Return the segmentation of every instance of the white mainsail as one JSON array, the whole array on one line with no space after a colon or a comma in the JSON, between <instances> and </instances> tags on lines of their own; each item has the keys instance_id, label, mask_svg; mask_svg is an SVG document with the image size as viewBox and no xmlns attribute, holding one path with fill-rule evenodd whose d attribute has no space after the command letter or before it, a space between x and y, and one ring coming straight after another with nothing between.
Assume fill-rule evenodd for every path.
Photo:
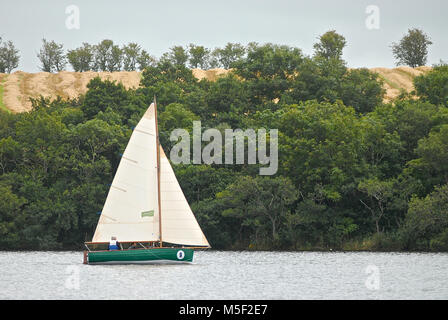
<instances>
[{"instance_id":1,"label":"white mainsail","mask_svg":"<svg viewBox=\"0 0 448 320\"><path fill-rule=\"evenodd\" d=\"M154 106L151 105L135 128L121 159L107 197L92 242L107 242L115 235L119 241L157 241L159 237L158 218L157 185L156 131L155 125ZM143 213L152 212L152 216Z\"/></svg>"},{"instance_id":2,"label":"white mainsail","mask_svg":"<svg viewBox=\"0 0 448 320\"><path fill-rule=\"evenodd\" d=\"M93 238L92 242L108 242L114 235L119 242L131 242L160 241L159 226L159 215L157 173L157 152L155 107L152 103L133 132L121 160L111 186ZM198 224L179 185L172 168L160 145L160 185L162 220L162 240L169 243L187 245L210 246Z\"/></svg>"}]
</instances>

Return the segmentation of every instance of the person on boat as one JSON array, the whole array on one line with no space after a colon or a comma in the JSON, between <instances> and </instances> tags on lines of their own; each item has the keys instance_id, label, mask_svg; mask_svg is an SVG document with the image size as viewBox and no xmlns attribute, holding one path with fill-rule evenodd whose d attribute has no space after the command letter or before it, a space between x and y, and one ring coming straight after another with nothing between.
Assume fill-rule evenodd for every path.
<instances>
[{"instance_id":1,"label":"person on boat","mask_svg":"<svg viewBox=\"0 0 448 320\"><path fill-rule=\"evenodd\" d=\"M120 246L116 238L117 237L112 236L110 241L109 244L109 249L110 251L115 250L120 250Z\"/></svg>"},{"instance_id":2,"label":"person on boat","mask_svg":"<svg viewBox=\"0 0 448 320\"><path fill-rule=\"evenodd\" d=\"M138 244L135 242L127 249L135 249L139 248Z\"/></svg>"}]
</instances>

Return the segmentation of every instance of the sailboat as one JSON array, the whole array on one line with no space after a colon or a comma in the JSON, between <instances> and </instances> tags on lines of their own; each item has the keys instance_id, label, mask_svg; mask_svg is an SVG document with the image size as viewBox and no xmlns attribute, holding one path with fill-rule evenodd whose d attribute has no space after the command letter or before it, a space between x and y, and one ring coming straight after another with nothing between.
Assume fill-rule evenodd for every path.
<instances>
[{"instance_id":1,"label":"sailboat","mask_svg":"<svg viewBox=\"0 0 448 320\"><path fill-rule=\"evenodd\" d=\"M171 166L159 142L156 100L152 103L134 129L121 159L109 191L94 234L91 242L85 242L84 264L99 264L177 262L193 262L194 250L211 248L197 221L184 195ZM119 246L119 250L109 250L108 246L112 238L116 240Z\"/></svg>"}]
</instances>

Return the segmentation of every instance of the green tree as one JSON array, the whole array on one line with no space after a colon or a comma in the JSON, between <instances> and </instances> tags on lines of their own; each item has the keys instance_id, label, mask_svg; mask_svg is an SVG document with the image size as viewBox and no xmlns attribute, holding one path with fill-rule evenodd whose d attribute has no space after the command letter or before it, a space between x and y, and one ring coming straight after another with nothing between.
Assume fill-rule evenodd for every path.
<instances>
[{"instance_id":1,"label":"green tree","mask_svg":"<svg viewBox=\"0 0 448 320\"><path fill-rule=\"evenodd\" d=\"M227 69L232 68L234 63L240 59L245 55L246 50L244 46L238 43L227 43L224 48L216 48L212 53L213 56L222 68Z\"/></svg>"},{"instance_id":2,"label":"green tree","mask_svg":"<svg viewBox=\"0 0 448 320\"><path fill-rule=\"evenodd\" d=\"M318 56L313 58L304 58L298 69L298 76L292 79L291 89L285 92L282 97L283 102L290 104L296 103L299 101L313 100L335 102L342 99L341 93L344 81L350 82L346 80L347 68L344 61L339 59L328 59Z\"/></svg>"},{"instance_id":3,"label":"green tree","mask_svg":"<svg viewBox=\"0 0 448 320\"><path fill-rule=\"evenodd\" d=\"M407 34L401 39L399 43L392 43L392 52L394 56L397 61L396 64L399 65L407 65L414 68L415 67L422 66L426 64L428 52L428 46L432 44L428 35L421 30L416 28L412 29L409 29Z\"/></svg>"},{"instance_id":4,"label":"green tree","mask_svg":"<svg viewBox=\"0 0 448 320\"><path fill-rule=\"evenodd\" d=\"M194 84L198 81L193 75L192 71L184 66L174 64L168 61L160 61L156 66L147 68L143 73L142 85L146 87L158 85L156 84L161 83L167 83L171 82L182 86L185 88Z\"/></svg>"},{"instance_id":5,"label":"green tree","mask_svg":"<svg viewBox=\"0 0 448 320\"><path fill-rule=\"evenodd\" d=\"M138 68L142 71L148 67L152 66L153 67L156 65L157 61L157 59L153 56L150 55L147 51L143 50L140 53L140 54L137 59Z\"/></svg>"},{"instance_id":6,"label":"green tree","mask_svg":"<svg viewBox=\"0 0 448 320\"><path fill-rule=\"evenodd\" d=\"M419 140L427 136L433 127L448 123L448 110L443 107L439 107L427 102L408 100L396 101L393 105L389 104L377 106L371 116L383 123L389 133L397 132L402 142L404 148L401 152L400 158L403 164L418 157L415 151Z\"/></svg>"},{"instance_id":7,"label":"green tree","mask_svg":"<svg viewBox=\"0 0 448 320\"><path fill-rule=\"evenodd\" d=\"M14 140L10 135L9 137L0 139L0 167L3 174L4 174L11 169L11 170L18 165L21 153L20 146L18 142Z\"/></svg>"},{"instance_id":8,"label":"green tree","mask_svg":"<svg viewBox=\"0 0 448 320\"><path fill-rule=\"evenodd\" d=\"M427 179L430 180L432 185L448 183L448 124L444 124L437 129L430 132L428 136L419 140L416 152L421 157L409 163L414 167L426 170Z\"/></svg>"},{"instance_id":9,"label":"green tree","mask_svg":"<svg viewBox=\"0 0 448 320\"><path fill-rule=\"evenodd\" d=\"M379 177L393 177L401 173L406 161L402 159L405 148L399 134L394 130L389 132L387 126L382 118L378 118L371 114L368 114L359 120L361 140L361 151L359 155L362 157L362 163L365 165L363 173Z\"/></svg>"},{"instance_id":10,"label":"green tree","mask_svg":"<svg viewBox=\"0 0 448 320\"><path fill-rule=\"evenodd\" d=\"M269 101L280 98L283 93L291 86L291 81L297 76L299 68L303 60L303 56L300 49L286 46L280 46L269 43L261 46L253 44L249 47L246 58L241 58L233 64L236 74L248 81L249 90L254 93L251 95L260 98L252 103L260 103L263 98Z\"/></svg>"},{"instance_id":11,"label":"green tree","mask_svg":"<svg viewBox=\"0 0 448 320\"><path fill-rule=\"evenodd\" d=\"M112 40L105 39L95 46L95 53L94 57L95 61L95 69L102 71L110 71L108 72L120 71L121 69L123 57L123 53L119 46L114 44Z\"/></svg>"},{"instance_id":12,"label":"green tree","mask_svg":"<svg viewBox=\"0 0 448 320\"><path fill-rule=\"evenodd\" d=\"M165 106L171 103L183 103L186 96L191 92L196 90L198 81L193 75L192 70L180 64L175 64L165 59L161 59L156 65L147 67L142 73L141 85L146 96L152 101L154 96L156 96L160 106Z\"/></svg>"},{"instance_id":13,"label":"green tree","mask_svg":"<svg viewBox=\"0 0 448 320\"><path fill-rule=\"evenodd\" d=\"M205 99L206 108L204 112L200 112L202 119L210 119L210 125L216 125L225 122L235 127L241 127L242 123L240 115L236 119L231 115L238 114L248 113L255 110L251 110L249 100L251 96L248 95L247 88L243 83L231 74L229 75L218 79L212 83L210 83Z\"/></svg>"},{"instance_id":14,"label":"green tree","mask_svg":"<svg viewBox=\"0 0 448 320\"><path fill-rule=\"evenodd\" d=\"M9 41L0 46L0 73L11 73L12 70L18 67L20 56L19 57L19 52L15 47L12 41ZM0 45L2 41L1 37L0 36Z\"/></svg>"},{"instance_id":15,"label":"green tree","mask_svg":"<svg viewBox=\"0 0 448 320\"><path fill-rule=\"evenodd\" d=\"M190 68L194 68L207 69L209 66L209 61L208 61L210 53L210 52L211 51L203 46L198 46L190 43L189 48L189 60Z\"/></svg>"},{"instance_id":16,"label":"green tree","mask_svg":"<svg viewBox=\"0 0 448 320\"><path fill-rule=\"evenodd\" d=\"M189 56L188 52L184 47L180 46L173 46L170 50L169 52L164 54L161 59L164 60L171 62L173 65L178 66L186 66L186 64L189 58Z\"/></svg>"},{"instance_id":17,"label":"green tree","mask_svg":"<svg viewBox=\"0 0 448 320\"><path fill-rule=\"evenodd\" d=\"M382 181L377 178L371 178L361 181L358 186L358 190L364 193L368 196L369 202L367 203L361 199L360 200L361 202L370 213L375 223L376 230L377 234L380 234L380 221L384 216L387 211L387 207L393 195L394 181Z\"/></svg>"},{"instance_id":18,"label":"green tree","mask_svg":"<svg viewBox=\"0 0 448 320\"><path fill-rule=\"evenodd\" d=\"M192 131L193 121L201 120L200 118L181 104L173 103L166 106L159 116L159 132L161 144L164 146L164 149L167 154L170 152L173 144L178 142L170 142L170 136L171 132L176 129L185 129L191 133Z\"/></svg>"},{"instance_id":19,"label":"green tree","mask_svg":"<svg viewBox=\"0 0 448 320\"><path fill-rule=\"evenodd\" d=\"M17 248L21 246L21 233L25 224L26 217L22 210L27 201L25 198L19 196L12 191L10 186L0 185L0 248Z\"/></svg>"},{"instance_id":20,"label":"green tree","mask_svg":"<svg viewBox=\"0 0 448 320\"><path fill-rule=\"evenodd\" d=\"M105 113L101 116L110 123L116 123L120 118L122 123L131 126L135 126L152 100L148 99L134 89L126 90L122 84L107 80L103 81L98 77L91 80L88 85L89 90L86 94L80 107L87 119L91 119L101 112Z\"/></svg>"},{"instance_id":21,"label":"green tree","mask_svg":"<svg viewBox=\"0 0 448 320\"><path fill-rule=\"evenodd\" d=\"M328 210L328 206L310 197L308 198L301 199L296 208L295 212L288 213L285 218L285 237L287 242L295 249L300 249L305 248L308 246L325 246L326 238L330 224Z\"/></svg>"},{"instance_id":22,"label":"green tree","mask_svg":"<svg viewBox=\"0 0 448 320\"><path fill-rule=\"evenodd\" d=\"M238 174L226 168L217 168L207 165L175 165L174 168L176 176L189 203L199 202L206 200L213 199L217 193L223 191L230 183L234 182Z\"/></svg>"},{"instance_id":23,"label":"green tree","mask_svg":"<svg viewBox=\"0 0 448 320\"><path fill-rule=\"evenodd\" d=\"M436 187L432 193L423 198L414 197L410 202L408 211L406 217L405 223L401 229L404 245L408 248L414 248L422 250L448 250L448 185L444 185L440 187Z\"/></svg>"},{"instance_id":24,"label":"green tree","mask_svg":"<svg viewBox=\"0 0 448 320\"><path fill-rule=\"evenodd\" d=\"M112 154L118 151L119 145L125 138L123 133L118 125L111 125L102 120L96 119L91 119L84 123L77 126L76 131L76 136L79 140L81 147L84 147L91 160L92 164L103 154Z\"/></svg>"},{"instance_id":25,"label":"green tree","mask_svg":"<svg viewBox=\"0 0 448 320\"><path fill-rule=\"evenodd\" d=\"M255 242L260 234L268 222L272 241L279 240L278 232L283 219L289 211L289 207L297 198L297 192L289 179L281 177L276 178L266 177L259 177L253 178L249 176L242 176L229 186L222 192L217 194L218 199L223 202L226 208L223 212L223 215L236 218L242 227L246 226L254 229ZM240 229L240 237L241 233L242 229Z\"/></svg>"},{"instance_id":26,"label":"green tree","mask_svg":"<svg viewBox=\"0 0 448 320\"><path fill-rule=\"evenodd\" d=\"M341 59L343 50L346 44L345 37L339 34L334 30L332 30L325 33L319 37L319 42L314 44L315 56L321 57L327 59Z\"/></svg>"},{"instance_id":27,"label":"green tree","mask_svg":"<svg viewBox=\"0 0 448 320\"><path fill-rule=\"evenodd\" d=\"M270 127L279 129L279 163L283 164L278 168L282 175L289 177L305 196L316 191L317 187L324 200L336 202L342 199L344 195L352 195L354 179L367 168L362 160L363 148L362 142L363 136L363 129L353 108L345 106L339 102L333 104L314 101L309 101L296 105L287 106L275 112L273 120L268 118L264 121L270 122Z\"/></svg>"},{"instance_id":28,"label":"green tree","mask_svg":"<svg viewBox=\"0 0 448 320\"><path fill-rule=\"evenodd\" d=\"M88 71L93 69L94 48L88 43L84 43L81 47L73 50L69 50L67 54L67 58L75 72L81 72Z\"/></svg>"},{"instance_id":29,"label":"green tree","mask_svg":"<svg viewBox=\"0 0 448 320\"><path fill-rule=\"evenodd\" d=\"M136 43L129 43L129 44L125 46L124 45L122 49L123 55L123 67L125 71L135 71L137 68L138 60L140 56L141 52L141 47Z\"/></svg>"},{"instance_id":30,"label":"green tree","mask_svg":"<svg viewBox=\"0 0 448 320\"><path fill-rule=\"evenodd\" d=\"M415 87L417 96L421 99L432 103L437 105L441 104L448 108L448 65L441 65L434 67L428 74L423 74L414 78L414 87Z\"/></svg>"},{"instance_id":31,"label":"green tree","mask_svg":"<svg viewBox=\"0 0 448 320\"><path fill-rule=\"evenodd\" d=\"M346 74L344 75L340 85L340 97L346 106L352 106L357 112L364 113L373 111L376 106L381 105L385 91L382 80L380 79L378 74L370 72L368 69L363 68L361 69L356 69L348 70Z\"/></svg>"},{"instance_id":32,"label":"green tree","mask_svg":"<svg viewBox=\"0 0 448 320\"><path fill-rule=\"evenodd\" d=\"M63 45L59 44L54 41L47 41L46 39L42 39L43 43L42 47L37 55L41 63L41 70L45 72L54 72L54 71L58 72L63 70L66 64L66 56L64 53Z\"/></svg>"}]
</instances>

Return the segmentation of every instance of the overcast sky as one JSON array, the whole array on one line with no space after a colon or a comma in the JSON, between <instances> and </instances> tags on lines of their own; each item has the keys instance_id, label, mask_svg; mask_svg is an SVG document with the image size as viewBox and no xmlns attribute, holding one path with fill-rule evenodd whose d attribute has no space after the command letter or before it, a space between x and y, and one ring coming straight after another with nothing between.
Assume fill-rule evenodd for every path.
<instances>
[{"instance_id":1,"label":"overcast sky","mask_svg":"<svg viewBox=\"0 0 448 320\"><path fill-rule=\"evenodd\" d=\"M310 1L276 0L180 0L146 1L129 0L125 1L107 0L84 1L44 0L39 1L19 0L0 0L0 36L5 40L12 40L21 53L20 70L31 72L39 72L37 54L44 38L64 44L65 49L73 49L85 42L95 44L104 39L111 39L120 45L130 42L137 42L145 49L157 57L174 45L199 44L210 48L221 47L228 42L238 42L244 44L251 42L284 44L301 48L305 54L311 55L318 36L332 29L345 36L347 43L343 56L349 67L394 67L394 60L389 46L400 39L410 27L423 29L430 37L433 43L429 50L428 65L448 60L447 14L448 10L448 0L427 0L423 1L407 0L314 0ZM80 29L68 29L66 23L71 14L66 14L66 8L74 4L79 10ZM366 13L367 7L372 5L379 9L379 29L371 28L377 26L373 10Z\"/></svg>"}]
</instances>

